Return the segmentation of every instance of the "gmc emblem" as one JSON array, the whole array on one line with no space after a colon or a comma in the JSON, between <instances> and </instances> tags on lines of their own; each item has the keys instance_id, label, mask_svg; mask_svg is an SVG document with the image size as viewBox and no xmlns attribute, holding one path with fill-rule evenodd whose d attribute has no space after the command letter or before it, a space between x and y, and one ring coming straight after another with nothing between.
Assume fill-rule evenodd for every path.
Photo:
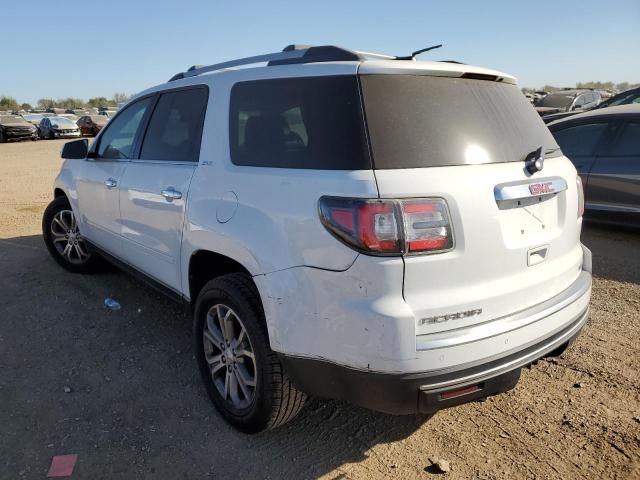
<instances>
[{"instance_id":1,"label":"gmc emblem","mask_svg":"<svg viewBox=\"0 0 640 480\"><path fill-rule=\"evenodd\" d=\"M551 193L554 193L555 190L552 182L546 182L544 183L540 183L530 184L529 187L530 193L533 195L539 195Z\"/></svg>"}]
</instances>

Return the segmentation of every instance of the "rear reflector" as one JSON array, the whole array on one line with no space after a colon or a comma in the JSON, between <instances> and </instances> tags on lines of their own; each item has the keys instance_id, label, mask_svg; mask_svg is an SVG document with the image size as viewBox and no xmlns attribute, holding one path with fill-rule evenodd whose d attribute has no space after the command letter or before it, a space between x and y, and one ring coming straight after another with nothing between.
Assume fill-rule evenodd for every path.
<instances>
[{"instance_id":1,"label":"rear reflector","mask_svg":"<svg viewBox=\"0 0 640 480\"><path fill-rule=\"evenodd\" d=\"M480 391L482 388L482 384L473 385L454 390L451 390L446 392L442 392L440 395L441 400L446 400L459 397Z\"/></svg>"},{"instance_id":2,"label":"rear reflector","mask_svg":"<svg viewBox=\"0 0 640 480\"><path fill-rule=\"evenodd\" d=\"M453 235L448 208L444 200L437 198L413 199L361 199L338 197L322 197L319 201L319 211L321 221L327 230L349 246L357 250L376 255L395 255L425 253L439 253L453 248Z\"/></svg>"},{"instance_id":3,"label":"rear reflector","mask_svg":"<svg viewBox=\"0 0 640 480\"><path fill-rule=\"evenodd\" d=\"M583 184L580 176L577 176L576 178L578 198L578 218L581 218L584 214L584 193Z\"/></svg>"}]
</instances>

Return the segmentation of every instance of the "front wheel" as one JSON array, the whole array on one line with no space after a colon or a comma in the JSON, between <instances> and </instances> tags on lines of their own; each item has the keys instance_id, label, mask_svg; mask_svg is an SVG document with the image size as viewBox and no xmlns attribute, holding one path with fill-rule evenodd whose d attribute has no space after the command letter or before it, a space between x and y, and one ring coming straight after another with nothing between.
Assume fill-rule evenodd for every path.
<instances>
[{"instance_id":1,"label":"front wheel","mask_svg":"<svg viewBox=\"0 0 640 480\"><path fill-rule=\"evenodd\" d=\"M80 233L75 215L66 197L61 196L54 199L45 210L42 223L43 237L48 250L55 261L65 269L74 273L89 273L95 270L99 261L98 257L94 254Z\"/></svg>"},{"instance_id":2,"label":"front wheel","mask_svg":"<svg viewBox=\"0 0 640 480\"><path fill-rule=\"evenodd\" d=\"M204 286L196 301L194 321L194 334L196 357L203 381L210 397L220 414L233 426L246 433L255 433L280 426L295 417L305 404L306 396L290 382L276 354L270 349L264 314L257 289L250 276L243 273L232 273L212 280Z\"/></svg>"}]
</instances>

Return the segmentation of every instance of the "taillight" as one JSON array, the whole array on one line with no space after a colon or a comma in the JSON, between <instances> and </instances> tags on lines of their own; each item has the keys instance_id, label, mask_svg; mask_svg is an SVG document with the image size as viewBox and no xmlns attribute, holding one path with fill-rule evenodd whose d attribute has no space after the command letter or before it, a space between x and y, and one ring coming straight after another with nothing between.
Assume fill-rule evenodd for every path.
<instances>
[{"instance_id":1,"label":"taillight","mask_svg":"<svg viewBox=\"0 0 640 480\"><path fill-rule=\"evenodd\" d=\"M584 191L582 182L580 177L579 174L576 178L577 187L578 201L578 218L581 218L584 214Z\"/></svg>"},{"instance_id":2,"label":"taillight","mask_svg":"<svg viewBox=\"0 0 640 480\"><path fill-rule=\"evenodd\" d=\"M324 226L335 236L351 247L363 252L376 255L395 255L444 252L453 248L453 234L448 209L444 200L435 198L398 200L392 199L359 199L339 197L322 197L319 201L320 218Z\"/></svg>"}]
</instances>

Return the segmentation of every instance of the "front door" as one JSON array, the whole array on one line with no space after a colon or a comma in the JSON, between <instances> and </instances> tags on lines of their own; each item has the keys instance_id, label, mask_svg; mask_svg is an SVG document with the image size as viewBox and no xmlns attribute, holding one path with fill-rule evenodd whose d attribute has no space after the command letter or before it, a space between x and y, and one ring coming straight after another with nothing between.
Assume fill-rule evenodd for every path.
<instances>
[{"instance_id":1,"label":"front door","mask_svg":"<svg viewBox=\"0 0 640 480\"><path fill-rule=\"evenodd\" d=\"M79 167L76 183L80 220L80 230L86 238L112 255L119 256L121 248L121 228L119 222L120 213L119 202L119 185L127 164L132 157L137 134L152 98L148 97L131 104L105 130L98 140L97 147L92 147L89 157Z\"/></svg>"}]
</instances>

